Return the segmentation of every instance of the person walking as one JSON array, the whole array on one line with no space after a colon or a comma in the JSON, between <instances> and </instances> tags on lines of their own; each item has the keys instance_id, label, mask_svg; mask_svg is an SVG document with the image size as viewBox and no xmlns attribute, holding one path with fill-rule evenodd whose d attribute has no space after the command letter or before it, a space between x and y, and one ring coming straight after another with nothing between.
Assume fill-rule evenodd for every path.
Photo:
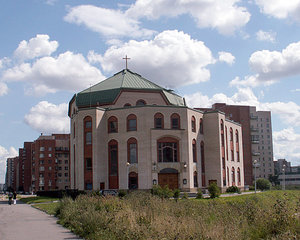
<instances>
[{"instance_id":1,"label":"person walking","mask_svg":"<svg viewBox=\"0 0 300 240\"><path fill-rule=\"evenodd\" d=\"M14 191L13 196L14 205L16 205L16 198L17 194L16 191Z\"/></svg>"},{"instance_id":2,"label":"person walking","mask_svg":"<svg viewBox=\"0 0 300 240\"><path fill-rule=\"evenodd\" d=\"M9 192L8 195L8 200L9 198L8 204L11 205L13 195L12 192Z\"/></svg>"}]
</instances>

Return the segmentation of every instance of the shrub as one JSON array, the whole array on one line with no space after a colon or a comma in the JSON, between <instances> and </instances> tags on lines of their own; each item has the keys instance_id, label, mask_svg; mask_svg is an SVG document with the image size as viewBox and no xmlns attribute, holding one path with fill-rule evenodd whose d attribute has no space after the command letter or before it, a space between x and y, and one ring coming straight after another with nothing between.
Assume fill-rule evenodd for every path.
<instances>
[{"instance_id":1,"label":"shrub","mask_svg":"<svg viewBox=\"0 0 300 240\"><path fill-rule=\"evenodd\" d=\"M221 192L219 188L216 183L211 183L208 188L209 194L210 194L210 198L214 198L219 197Z\"/></svg>"},{"instance_id":2,"label":"shrub","mask_svg":"<svg viewBox=\"0 0 300 240\"><path fill-rule=\"evenodd\" d=\"M271 186L271 184L269 180L262 178L256 180L257 189L259 189L263 191L264 190L269 190Z\"/></svg>"},{"instance_id":3,"label":"shrub","mask_svg":"<svg viewBox=\"0 0 300 240\"><path fill-rule=\"evenodd\" d=\"M165 198L169 198L173 196L173 191L170 189L169 189L167 185L162 187L160 185L156 185L151 189L151 193L154 195L156 195L162 198L162 199Z\"/></svg>"},{"instance_id":4,"label":"shrub","mask_svg":"<svg viewBox=\"0 0 300 240\"><path fill-rule=\"evenodd\" d=\"M118 195L119 198L124 198L122 197L126 196L126 194L127 194L125 190L119 190Z\"/></svg>"},{"instance_id":5,"label":"shrub","mask_svg":"<svg viewBox=\"0 0 300 240\"><path fill-rule=\"evenodd\" d=\"M179 189L175 189L173 192L173 196L176 201L178 201L179 196L180 192L180 190Z\"/></svg>"},{"instance_id":6,"label":"shrub","mask_svg":"<svg viewBox=\"0 0 300 240\"><path fill-rule=\"evenodd\" d=\"M182 198L183 199L188 199L188 194L187 193L183 193Z\"/></svg>"},{"instance_id":7,"label":"shrub","mask_svg":"<svg viewBox=\"0 0 300 240\"><path fill-rule=\"evenodd\" d=\"M231 186L227 188L226 191L228 193L240 193L240 189L236 186Z\"/></svg>"},{"instance_id":8,"label":"shrub","mask_svg":"<svg viewBox=\"0 0 300 240\"><path fill-rule=\"evenodd\" d=\"M196 197L196 199L202 199L203 198L203 194L201 189L198 189Z\"/></svg>"}]
</instances>

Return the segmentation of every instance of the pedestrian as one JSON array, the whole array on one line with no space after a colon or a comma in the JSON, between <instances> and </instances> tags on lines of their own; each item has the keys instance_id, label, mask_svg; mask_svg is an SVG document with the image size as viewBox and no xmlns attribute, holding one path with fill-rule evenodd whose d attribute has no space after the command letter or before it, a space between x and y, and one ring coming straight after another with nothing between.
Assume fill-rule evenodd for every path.
<instances>
[{"instance_id":1,"label":"pedestrian","mask_svg":"<svg viewBox=\"0 0 300 240\"><path fill-rule=\"evenodd\" d=\"M13 194L14 205L16 205L16 198L17 194L15 190Z\"/></svg>"},{"instance_id":2,"label":"pedestrian","mask_svg":"<svg viewBox=\"0 0 300 240\"><path fill-rule=\"evenodd\" d=\"M8 195L8 200L9 198L8 204L11 205L13 195L12 192L9 192Z\"/></svg>"}]
</instances>

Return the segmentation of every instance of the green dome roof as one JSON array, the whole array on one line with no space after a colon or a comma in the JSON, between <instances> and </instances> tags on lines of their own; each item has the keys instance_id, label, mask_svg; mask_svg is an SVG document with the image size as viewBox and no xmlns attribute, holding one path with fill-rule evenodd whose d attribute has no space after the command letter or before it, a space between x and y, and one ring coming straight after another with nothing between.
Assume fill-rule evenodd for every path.
<instances>
[{"instance_id":1,"label":"green dome roof","mask_svg":"<svg viewBox=\"0 0 300 240\"><path fill-rule=\"evenodd\" d=\"M80 92L76 96L76 105L79 107L98 105L112 104L115 100L122 90L139 90L152 92L155 91L162 92L166 98L170 105L185 106L183 98L175 94L170 90L165 89L148 80L144 78L140 75L131 71L128 69L124 69L111 77L95 85Z\"/></svg>"}]
</instances>

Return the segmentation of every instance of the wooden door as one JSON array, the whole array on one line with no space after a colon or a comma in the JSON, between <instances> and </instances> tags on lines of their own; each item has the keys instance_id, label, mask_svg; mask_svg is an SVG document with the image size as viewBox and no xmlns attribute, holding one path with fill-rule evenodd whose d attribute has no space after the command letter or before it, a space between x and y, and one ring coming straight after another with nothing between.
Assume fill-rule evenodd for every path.
<instances>
[{"instance_id":1,"label":"wooden door","mask_svg":"<svg viewBox=\"0 0 300 240\"><path fill-rule=\"evenodd\" d=\"M163 186L168 185L169 188L174 190L179 188L178 179L178 173L159 173L158 176L158 184L163 187Z\"/></svg>"}]
</instances>

